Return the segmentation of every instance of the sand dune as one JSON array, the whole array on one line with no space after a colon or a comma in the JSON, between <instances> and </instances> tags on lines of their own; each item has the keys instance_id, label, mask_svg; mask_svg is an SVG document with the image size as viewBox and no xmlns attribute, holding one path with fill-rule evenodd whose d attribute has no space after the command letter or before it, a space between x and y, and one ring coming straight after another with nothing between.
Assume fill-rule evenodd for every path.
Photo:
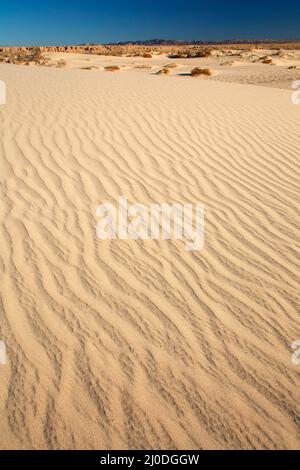
<instances>
[{"instance_id":1,"label":"sand dune","mask_svg":"<svg viewBox=\"0 0 300 470\"><path fill-rule=\"evenodd\" d=\"M64 69L0 65L0 78L7 83L7 105L0 107L1 198L0 261L1 282L0 337L7 344L8 364L0 367L0 448L61 449L159 448L166 449L277 449L300 448L299 368L291 364L291 343L300 337L299 290L299 189L300 107L292 105L290 91L254 86L132 72L111 73ZM181 241L99 241L96 237L95 207L106 200L116 203L120 194L149 206L153 202L205 203L206 209L205 249L188 254Z\"/></svg>"}]
</instances>

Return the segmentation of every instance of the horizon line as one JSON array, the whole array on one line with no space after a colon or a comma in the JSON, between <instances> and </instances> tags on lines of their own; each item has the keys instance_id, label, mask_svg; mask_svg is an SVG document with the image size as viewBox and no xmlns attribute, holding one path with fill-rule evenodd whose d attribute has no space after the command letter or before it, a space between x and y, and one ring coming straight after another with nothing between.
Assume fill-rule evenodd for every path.
<instances>
[{"instance_id":1,"label":"horizon line","mask_svg":"<svg viewBox=\"0 0 300 470\"><path fill-rule=\"evenodd\" d=\"M28 44L24 43L14 44L10 44L0 43L0 47L50 47L93 46L134 45L165 45L186 45L193 45L191 44L200 45L247 44L257 44L262 43L266 44L279 43L287 43L300 42L300 38L288 38L280 39L268 38L246 39L235 39L209 40L202 40L198 39L188 40L173 39L153 38L154 39L138 40L132 40L112 42L105 42L63 43L59 44L51 43L34 43Z\"/></svg>"}]
</instances>

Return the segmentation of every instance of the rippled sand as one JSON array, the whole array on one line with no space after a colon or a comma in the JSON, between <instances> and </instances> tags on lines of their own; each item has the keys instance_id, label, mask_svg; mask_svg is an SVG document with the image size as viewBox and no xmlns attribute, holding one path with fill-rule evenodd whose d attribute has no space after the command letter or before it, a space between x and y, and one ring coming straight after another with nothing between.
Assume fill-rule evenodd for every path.
<instances>
[{"instance_id":1,"label":"rippled sand","mask_svg":"<svg viewBox=\"0 0 300 470\"><path fill-rule=\"evenodd\" d=\"M0 239L0 340L5 340L8 355L6 366L0 366L0 448L94 449L174 448L207 449L300 448L299 368L291 363L291 343L300 337L299 245L299 189L300 107L291 103L291 91L181 77L165 77L128 71L120 73L0 65L0 78L8 84L7 105L0 107L1 216ZM148 206L154 202L204 203L206 207L205 250L188 254L182 241L99 241L96 237L96 207L105 200L116 203L120 194Z\"/></svg>"}]
</instances>

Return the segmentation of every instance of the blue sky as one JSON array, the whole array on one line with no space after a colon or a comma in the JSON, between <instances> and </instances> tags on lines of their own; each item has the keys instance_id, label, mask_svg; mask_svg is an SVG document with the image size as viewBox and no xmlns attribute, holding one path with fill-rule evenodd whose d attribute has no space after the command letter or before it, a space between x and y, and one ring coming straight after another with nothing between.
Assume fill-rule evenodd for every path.
<instances>
[{"instance_id":1,"label":"blue sky","mask_svg":"<svg viewBox=\"0 0 300 470\"><path fill-rule=\"evenodd\" d=\"M12 0L6 1L0 0L0 44L69 44L109 42L155 38L219 40L239 38L243 39L264 38L280 39L289 38L300 38L300 1L254 0L250 1L200 0L114 0L51 0Z\"/></svg>"}]
</instances>

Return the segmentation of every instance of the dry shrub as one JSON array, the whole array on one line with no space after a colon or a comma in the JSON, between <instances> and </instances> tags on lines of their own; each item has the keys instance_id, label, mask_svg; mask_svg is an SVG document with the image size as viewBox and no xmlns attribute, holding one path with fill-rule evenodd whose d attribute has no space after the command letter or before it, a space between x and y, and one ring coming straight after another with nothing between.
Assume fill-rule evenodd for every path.
<instances>
[{"instance_id":1,"label":"dry shrub","mask_svg":"<svg viewBox=\"0 0 300 470\"><path fill-rule=\"evenodd\" d=\"M197 51L193 53L192 51L191 56L191 57L202 58L206 58L210 56L211 55L211 51L209 49L205 49L203 50L197 50Z\"/></svg>"},{"instance_id":2,"label":"dry shrub","mask_svg":"<svg viewBox=\"0 0 300 470\"><path fill-rule=\"evenodd\" d=\"M171 73L171 72L170 68L166 67L163 68L156 73L159 75L170 75Z\"/></svg>"},{"instance_id":3,"label":"dry shrub","mask_svg":"<svg viewBox=\"0 0 300 470\"><path fill-rule=\"evenodd\" d=\"M183 50L179 50L175 53L171 53L167 56L171 59L176 59L201 58L206 58L210 56L212 52L208 49L200 49L194 50L187 49Z\"/></svg>"},{"instance_id":4,"label":"dry shrub","mask_svg":"<svg viewBox=\"0 0 300 470\"><path fill-rule=\"evenodd\" d=\"M139 65L135 65L134 68L137 69L150 69L153 67L150 65L146 64L143 64Z\"/></svg>"},{"instance_id":5,"label":"dry shrub","mask_svg":"<svg viewBox=\"0 0 300 470\"><path fill-rule=\"evenodd\" d=\"M273 62L271 58L266 57L266 58L263 59L263 64L272 64Z\"/></svg>"},{"instance_id":6,"label":"dry shrub","mask_svg":"<svg viewBox=\"0 0 300 470\"><path fill-rule=\"evenodd\" d=\"M107 66L103 69L106 71L112 72L119 71L120 69L120 67L119 66L111 65L112 66Z\"/></svg>"},{"instance_id":7,"label":"dry shrub","mask_svg":"<svg viewBox=\"0 0 300 470\"><path fill-rule=\"evenodd\" d=\"M212 74L211 70L209 69L203 69L196 67L198 68L194 68L191 72L191 76L195 77L196 76L204 75L207 76L211 76Z\"/></svg>"},{"instance_id":8,"label":"dry shrub","mask_svg":"<svg viewBox=\"0 0 300 470\"><path fill-rule=\"evenodd\" d=\"M81 70L86 70L91 71L98 70L98 67L94 66L88 66L84 67L81 67Z\"/></svg>"},{"instance_id":9,"label":"dry shrub","mask_svg":"<svg viewBox=\"0 0 300 470\"><path fill-rule=\"evenodd\" d=\"M152 58L152 54L148 53L144 53L142 56L143 58L147 58L151 59Z\"/></svg>"},{"instance_id":10,"label":"dry shrub","mask_svg":"<svg viewBox=\"0 0 300 470\"><path fill-rule=\"evenodd\" d=\"M65 67L67 64L68 63L64 60L62 59L58 61L56 67L61 68Z\"/></svg>"},{"instance_id":11,"label":"dry shrub","mask_svg":"<svg viewBox=\"0 0 300 470\"><path fill-rule=\"evenodd\" d=\"M170 54L169 53L168 58L173 59L183 58L183 54L179 53L181 54L177 53L173 53L175 54Z\"/></svg>"}]
</instances>

